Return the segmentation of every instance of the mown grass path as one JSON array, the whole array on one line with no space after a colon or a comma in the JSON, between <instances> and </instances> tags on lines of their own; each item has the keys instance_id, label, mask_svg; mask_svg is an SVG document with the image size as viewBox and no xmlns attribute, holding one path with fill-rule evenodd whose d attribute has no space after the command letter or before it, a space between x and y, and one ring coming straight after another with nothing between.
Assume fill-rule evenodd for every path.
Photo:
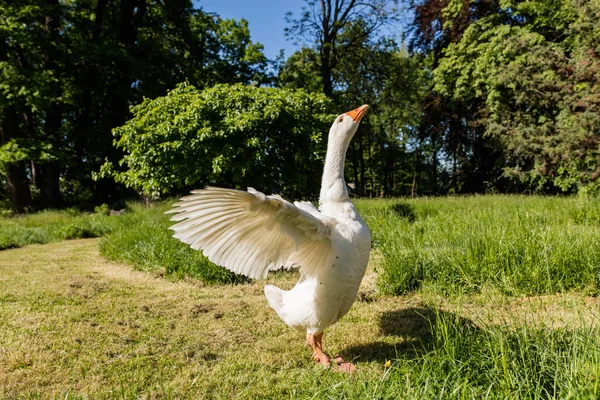
<instances>
[{"instance_id":1,"label":"mown grass path","mask_svg":"<svg viewBox=\"0 0 600 400\"><path fill-rule=\"evenodd\" d=\"M597 299L575 294L519 299L488 293L448 299L427 292L401 297L378 296L373 289L373 273L369 271L357 302L347 317L327 331L324 339L327 352L355 360L357 371L352 376L333 372L313 364L303 336L285 326L268 306L262 291L264 282L238 285L206 286L194 280L168 281L162 277L136 271L127 265L107 261L98 254L99 239L85 239L31 246L0 252L0 398L234 398L351 398L420 396L408 390L420 383L410 382L401 370L393 367L405 362L417 368L422 357L428 357L434 320L440 316L485 330L492 326L543 326L549 329L594 325L598 308ZM269 280L284 288L292 287L296 278L293 274L277 274ZM395 360L390 373L384 365L387 360Z\"/></svg>"}]
</instances>

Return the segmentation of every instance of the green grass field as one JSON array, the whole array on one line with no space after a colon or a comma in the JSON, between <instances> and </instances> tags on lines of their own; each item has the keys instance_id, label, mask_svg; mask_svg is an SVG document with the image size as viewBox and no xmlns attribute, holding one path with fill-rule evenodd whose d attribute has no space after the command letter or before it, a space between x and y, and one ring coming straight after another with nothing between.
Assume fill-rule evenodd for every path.
<instances>
[{"instance_id":1,"label":"green grass field","mask_svg":"<svg viewBox=\"0 0 600 400\"><path fill-rule=\"evenodd\" d=\"M103 255L111 260L128 262L141 270L161 273L173 278L191 277L200 280L205 283L232 283L246 281L241 277L237 277L224 268L214 265L199 252L192 250L188 246L173 238L169 218L164 212L168 210L173 202L166 202L147 209L138 204L130 204L127 212L113 223L114 228L106 236L101 243L100 250Z\"/></svg>"},{"instance_id":2,"label":"green grass field","mask_svg":"<svg viewBox=\"0 0 600 400\"><path fill-rule=\"evenodd\" d=\"M46 211L28 215L21 215L13 217L0 216L0 250L20 247L30 244L38 244L78 238L90 238L103 236L112 230L114 224L117 220L106 215L95 213L83 213L73 210L64 211Z\"/></svg>"},{"instance_id":3,"label":"green grass field","mask_svg":"<svg viewBox=\"0 0 600 400\"><path fill-rule=\"evenodd\" d=\"M375 245L382 252L384 259L379 277L380 290L389 294L400 294L428 286L445 293L466 293L479 291L483 286L492 286L507 294L515 296L556 293L575 289L596 294L600 286L600 199L555 198L532 196L476 196L375 202L361 201L358 206L366 218L373 233Z\"/></svg>"},{"instance_id":4,"label":"green grass field","mask_svg":"<svg viewBox=\"0 0 600 400\"><path fill-rule=\"evenodd\" d=\"M268 306L261 289L265 283L237 279L170 238L165 204L147 210L131 204L123 217L60 216L66 225L78 218L97 218L102 239L80 239L0 251L0 398L317 398L383 399L472 398L551 398L594 399L600 396L600 345L598 293L600 202L594 199L498 196L404 200L357 200L357 205L373 232L374 252L358 298L348 316L325 332L325 351L353 360L357 369L351 376L314 366L303 336L289 329ZM289 289L298 277L295 273L276 273L268 281ZM25 220L3 219L0 231L8 231L4 223L23 224ZM54 225L30 222L41 230ZM48 234L49 242L62 239Z\"/></svg>"}]
</instances>

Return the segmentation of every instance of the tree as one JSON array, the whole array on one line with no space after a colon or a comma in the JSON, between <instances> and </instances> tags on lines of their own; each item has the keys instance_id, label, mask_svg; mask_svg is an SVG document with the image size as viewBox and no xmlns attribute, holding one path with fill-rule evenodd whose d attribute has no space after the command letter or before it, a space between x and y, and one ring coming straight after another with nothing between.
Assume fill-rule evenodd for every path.
<instances>
[{"instance_id":1,"label":"tree","mask_svg":"<svg viewBox=\"0 0 600 400\"><path fill-rule=\"evenodd\" d=\"M33 206L41 208L62 206L64 200L71 202L81 200L110 201L118 191L112 180L93 181L90 176L108 159L117 161L123 154L112 146L111 129L123 125L130 116L130 107L148 97L161 96L181 82L186 80L200 87L208 87L220 82L254 84L261 85L272 81L267 71L268 61L262 53L262 46L251 41L246 21L223 20L216 15L194 9L190 0L159 2L147 0L100 0L80 1L36 0L0 0L0 169L7 178L14 210L20 212Z\"/></svg>"},{"instance_id":2,"label":"tree","mask_svg":"<svg viewBox=\"0 0 600 400\"><path fill-rule=\"evenodd\" d=\"M552 2L539 1L503 3L499 13L480 18L466 29L458 42L448 46L435 72L436 91L455 100L469 101L480 104L478 112L472 112L471 121L480 123L488 138L499 141L507 157L504 172L505 176L538 191L598 191L600 170L600 57L597 52L599 31L594 22L600 17L600 6L593 2L576 2L557 0Z\"/></svg>"},{"instance_id":3,"label":"tree","mask_svg":"<svg viewBox=\"0 0 600 400\"><path fill-rule=\"evenodd\" d=\"M48 29L43 22L46 16L50 15L52 2L25 1L0 1L0 106L1 115L0 144L0 169L5 173L11 197L12 210L20 213L31 207L32 203L28 167L31 161L46 160L50 162L55 159L55 153L46 137L36 137L36 133L42 130L42 122L39 117L39 112L47 107L56 95L52 89L56 84L56 79L49 71L37 67L50 60L44 50L51 47L49 30L53 26L50 20Z\"/></svg>"},{"instance_id":4,"label":"tree","mask_svg":"<svg viewBox=\"0 0 600 400\"><path fill-rule=\"evenodd\" d=\"M320 68L319 55L315 50L305 47L294 53L281 65L278 74L278 86L286 88L292 88L296 89L301 88L308 91L317 93L323 91L323 85L320 74Z\"/></svg>"},{"instance_id":5,"label":"tree","mask_svg":"<svg viewBox=\"0 0 600 400\"><path fill-rule=\"evenodd\" d=\"M365 118L350 147L347 173L358 194L372 196L408 194L413 175L409 172L414 168L412 164L415 129L421 115L420 106L421 98L426 87L425 78L419 57L411 57L406 50L397 46L394 41L382 38L364 43L354 49L352 55L347 56L344 63L340 64L333 75L337 85L335 96L337 111L351 109L357 105L367 103L371 106L371 110ZM279 84L287 88L295 88L300 87L317 92L321 90L319 76L312 73L319 70L319 57L313 49L303 48L300 52L294 53L282 67L279 74Z\"/></svg>"},{"instance_id":6,"label":"tree","mask_svg":"<svg viewBox=\"0 0 600 400\"><path fill-rule=\"evenodd\" d=\"M220 82L232 83L261 84L269 80L266 73L267 61L262 52L262 47L250 40L247 22L221 19L216 15L193 9L189 0L164 2L145 2L145 7L108 2L103 9L100 2L93 11L83 6L72 16L103 14L102 23L98 24L91 18L73 23L73 29L79 24L86 29L73 30L68 33L77 36L77 58L74 62L76 78L73 94L71 111L75 117L71 133L75 151L73 164L80 167L65 171L76 182L84 182L107 200L106 195L116 190L111 180L92 181L91 176L104 162L106 158L116 162L123 154L112 146L111 129L123 125L130 116L129 106L140 103L146 97L153 98L163 95L179 83L186 80L200 88L209 87Z\"/></svg>"},{"instance_id":7,"label":"tree","mask_svg":"<svg viewBox=\"0 0 600 400\"><path fill-rule=\"evenodd\" d=\"M299 197L318 193L325 149L321 134L328 129L335 116L329 113L331 102L323 95L310 94L304 91L221 84L201 91L188 84L181 84L165 96L147 100L133 108L134 117L123 126L114 130L115 146L126 153L119 163L125 169L121 170L108 161L102 168L101 176L109 176L145 195L159 195L214 183L241 188L251 185L266 192L280 192L292 197Z\"/></svg>"},{"instance_id":8,"label":"tree","mask_svg":"<svg viewBox=\"0 0 600 400\"><path fill-rule=\"evenodd\" d=\"M62 39L60 34L61 18L62 11L58 0L47 0L45 10L45 22L44 26L47 37L44 53L44 70L52 76L61 77L64 66L64 59ZM31 172L35 186L40 190L40 203L42 207L59 208L64 202L59 188L60 170L59 157L52 157L51 161L39 159L31 161ZM60 80L56 78L48 89L50 97L43 116L43 140L55 149L61 149L61 127L63 119L64 105L62 100L63 90Z\"/></svg>"},{"instance_id":9,"label":"tree","mask_svg":"<svg viewBox=\"0 0 600 400\"><path fill-rule=\"evenodd\" d=\"M394 1L307 1L307 6L301 16L295 19L289 14L287 33L289 37L303 38L312 48L303 47L301 51L293 54L283 66L279 74L279 82L286 87L302 87L314 91L319 84L322 92L333 99L340 110L353 108L367 102L371 107L371 112L364 120L349 150L348 174L354 182L356 194L372 196L407 194L413 177L413 149L415 129L421 114L419 107L425 86L419 57L412 57L392 39L381 34L383 26L390 26L399 20L398 2Z\"/></svg>"},{"instance_id":10,"label":"tree","mask_svg":"<svg viewBox=\"0 0 600 400\"><path fill-rule=\"evenodd\" d=\"M396 21L398 0L367 0L363 1L351 0L306 0L307 5L299 18L295 19L291 13L287 14L286 19L287 25L286 36L295 38L302 37L310 43L315 44L319 53L321 78L323 86L323 92L327 97L332 97L334 89L333 74L337 66L344 62L346 55L352 53L354 48L364 43L384 25Z\"/></svg>"},{"instance_id":11,"label":"tree","mask_svg":"<svg viewBox=\"0 0 600 400\"><path fill-rule=\"evenodd\" d=\"M461 193L484 192L490 185L498 187L505 183L498 179L502 172L504 155L497 141L485 136L485 128L481 121L486 115L485 109L481 109L481 101L471 98L449 96L430 85L422 103L423 114L418 128L420 141L422 148L421 155L427 158L429 182L428 192L438 194L450 192ZM411 0L410 4L414 12L412 28L411 51L425 54L427 58L426 68L432 80L449 47L461 40L466 30L475 22L490 15L502 19L503 15L498 12L499 2L495 0ZM438 179L449 174L449 181ZM427 171L420 169L419 175Z\"/></svg>"},{"instance_id":12,"label":"tree","mask_svg":"<svg viewBox=\"0 0 600 400\"><path fill-rule=\"evenodd\" d=\"M407 178L414 167L407 161L414 157L412 153L416 131L414 127L418 124L420 117L420 103L426 87L420 58L409 56L406 50L396 44L393 40L383 38L369 41L354 49L353 54L348 56L345 63L341 64L336 72L336 80L339 84L338 100L346 108L350 108L355 104L367 103L371 105L371 111L353 142L349 155L350 176L354 176L354 180L358 194L373 196L407 194Z\"/></svg>"}]
</instances>

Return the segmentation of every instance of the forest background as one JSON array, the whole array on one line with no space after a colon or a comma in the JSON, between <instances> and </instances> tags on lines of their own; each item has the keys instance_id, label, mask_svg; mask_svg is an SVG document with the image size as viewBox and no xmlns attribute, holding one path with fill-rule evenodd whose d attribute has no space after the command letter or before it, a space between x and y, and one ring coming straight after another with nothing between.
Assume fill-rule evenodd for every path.
<instances>
[{"instance_id":1,"label":"forest background","mask_svg":"<svg viewBox=\"0 0 600 400\"><path fill-rule=\"evenodd\" d=\"M328 128L335 115L367 102L371 108L349 149L346 175L355 195L373 197L490 193L524 193L597 195L600 191L600 24L600 0L407 0L306 0L302 13L286 16L286 36L300 48L288 57L266 58L261 44L252 41L247 21L225 19L186 0L0 0L0 174L0 202L15 212L78 205L108 204L138 194L155 198L179 194L210 183L242 188L250 184L263 191L310 199L317 194Z\"/></svg>"}]
</instances>

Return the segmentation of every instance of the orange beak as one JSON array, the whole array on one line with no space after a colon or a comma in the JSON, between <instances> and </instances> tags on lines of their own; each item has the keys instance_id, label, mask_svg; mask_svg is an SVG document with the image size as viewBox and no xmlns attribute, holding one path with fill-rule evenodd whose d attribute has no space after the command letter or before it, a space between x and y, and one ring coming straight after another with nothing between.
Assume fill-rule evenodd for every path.
<instances>
[{"instance_id":1,"label":"orange beak","mask_svg":"<svg viewBox=\"0 0 600 400\"><path fill-rule=\"evenodd\" d=\"M346 114L352 118L355 122L360 122L361 118L362 119L366 112L369 106L366 104L362 106L351 111L346 112Z\"/></svg>"}]
</instances>

